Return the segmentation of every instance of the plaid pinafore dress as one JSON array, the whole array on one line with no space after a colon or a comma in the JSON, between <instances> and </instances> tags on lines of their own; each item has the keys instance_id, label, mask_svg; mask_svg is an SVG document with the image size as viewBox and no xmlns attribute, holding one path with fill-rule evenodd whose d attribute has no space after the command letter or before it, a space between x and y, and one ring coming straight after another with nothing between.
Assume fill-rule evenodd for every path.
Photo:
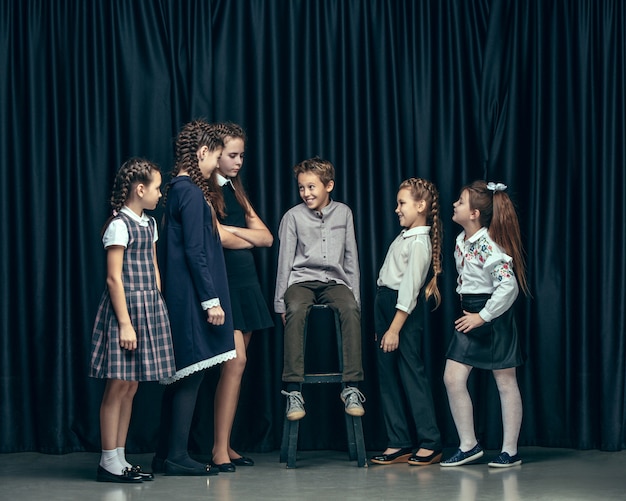
<instances>
[{"instance_id":1,"label":"plaid pinafore dress","mask_svg":"<svg viewBox=\"0 0 626 501\"><path fill-rule=\"evenodd\" d=\"M136 332L138 343L137 349L130 351L121 348L119 342L119 326L107 287L102 295L93 328L90 370L90 377L134 381L157 381L171 376L175 371L174 355L168 313L163 297L157 287L153 259L154 219L146 226L142 226L121 211L116 217L122 219L128 228L129 240L124 256L122 275L127 306L132 324Z\"/></svg>"}]
</instances>

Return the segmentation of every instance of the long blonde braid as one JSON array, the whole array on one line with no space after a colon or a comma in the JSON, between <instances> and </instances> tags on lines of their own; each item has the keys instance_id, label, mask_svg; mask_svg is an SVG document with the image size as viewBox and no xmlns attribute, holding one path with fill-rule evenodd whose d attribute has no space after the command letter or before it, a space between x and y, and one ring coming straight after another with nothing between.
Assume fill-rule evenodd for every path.
<instances>
[{"instance_id":1,"label":"long blonde braid","mask_svg":"<svg viewBox=\"0 0 626 501\"><path fill-rule=\"evenodd\" d=\"M431 226L430 235L432 250L432 256L431 265L433 272L433 276L425 288L425 295L427 299L434 296L435 302L435 309L438 308L441 302L441 295L438 287L437 278L442 272L442 260L441 256L442 242L442 227L439 212L439 194L437 189L432 182L419 178L409 178L401 183L399 189L409 189L412 197L415 201L425 201L427 206L427 223Z\"/></svg>"}]
</instances>

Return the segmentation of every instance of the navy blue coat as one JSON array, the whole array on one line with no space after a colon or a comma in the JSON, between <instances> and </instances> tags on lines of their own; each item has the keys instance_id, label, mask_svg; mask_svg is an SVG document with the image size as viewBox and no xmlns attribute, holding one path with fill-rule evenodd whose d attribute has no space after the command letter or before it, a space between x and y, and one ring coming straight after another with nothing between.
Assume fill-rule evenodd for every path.
<instances>
[{"instance_id":1,"label":"navy blue coat","mask_svg":"<svg viewBox=\"0 0 626 501\"><path fill-rule=\"evenodd\" d=\"M164 215L164 225L159 245L160 250L164 297L169 311L177 373L168 382L172 382L197 371L202 370L235 357L234 334L227 277L222 246L218 232L213 229L211 207L206 203L201 189L187 176L178 176L171 180ZM207 313L201 308L201 302L218 297L226 316L224 325L217 326L207 323Z\"/></svg>"}]
</instances>

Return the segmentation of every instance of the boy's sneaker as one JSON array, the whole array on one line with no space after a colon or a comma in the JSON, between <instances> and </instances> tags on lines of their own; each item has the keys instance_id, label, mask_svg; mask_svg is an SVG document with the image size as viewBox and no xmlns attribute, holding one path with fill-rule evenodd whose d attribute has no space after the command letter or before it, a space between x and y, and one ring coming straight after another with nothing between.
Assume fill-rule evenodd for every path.
<instances>
[{"instance_id":1,"label":"boy's sneaker","mask_svg":"<svg viewBox=\"0 0 626 501\"><path fill-rule=\"evenodd\" d=\"M344 402L345 406L345 411L348 415L358 417L363 416L365 412L362 403L366 400L363 394L356 387L352 387L348 386L341 392L340 399Z\"/></svg>"},{"instance_id":2,"label":"boy's sneaker","mask_svg":"<svg viewBox=\"0 0 626 501\"><path fill-rule=\"evenodd\" d=\"M281 394L285 395L287 397L286 418L291 421L301 420L306 414L304 407L304 400L300 391L294 391L288 392L284 390L281 390Z\"/></svg>"},{"instance_id":3,"label":"boy's sneaker","mask_svg":"<svg viewBox=\"0 0 626 501\"><path fill-rule=\"evenodd\" d=\"M471 450L464 452L459 449L457 451L453 456L445 460L440 462L440 466L445 467L459 466L473 461L478 459L483 456L484 452L478 443Z\"/></svg>"},{"instance_id":4,"label":"boy's sneaker","mask_svg":"<svg viewBox=\"0 0 626 501\"><path fill-rule=\"evenodd\" d=\"M517 455L511 456L506 452L501 452L497 457L487 464L489 467L500 468L506 468L511 467L522 464L522 460L518 453Z\"/></svg>"}]
</instances>

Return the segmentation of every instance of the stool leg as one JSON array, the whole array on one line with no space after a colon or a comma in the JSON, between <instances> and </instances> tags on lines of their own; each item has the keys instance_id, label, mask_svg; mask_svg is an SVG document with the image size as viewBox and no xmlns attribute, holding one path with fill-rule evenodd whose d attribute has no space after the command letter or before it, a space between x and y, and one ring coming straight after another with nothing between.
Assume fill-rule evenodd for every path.
<instances>
[{"instance_id":1,"label":"stool leg","mask_svg":"<svg viewBox=\"0 0 626 501\"><path fill-rule=\"evenodd\" d=\"M366 456L363 433L361 416L351 416L345 415L347 434L348 448L349 460L357 460L357 465L360 467L367 467Z\"/></svg>"},{"instance_id":2,"label":"stool leg","mask_svg":"<svg viewBox=\"0 0 626 501\"><path fill-rule=\"evenodd\" d=\"M279 462L283 463L287 461L288 452L289 444L289 426L290 422L285 417L284 419L282 435L280 455Z\"/></svg>"},{"instance_id":3,"label":"stool leg","mask_svg":"<svg viewBox=\"0 0 626 501\"><path fill-rule=\"evenodd\" d=\"M289 441L287 463L287 468L296 468L296 456L298 440L299 426L299 420L295 421L290 421L289 432Z\"/></svg>"},{"instance_id":4,"label":"stool leg","mask_svg":"<svg viewBox=\"0 0 626 501\"><path fill-rule=\"evenodd\" d=\"M281 463L286 462L286 468L296 468L296 458L299 427L299 421L288 421L285 416L283 427L283 431L281 443L280 461Z\"/></svg>"},{"instance_id":5,"label":"stool leg","mask_svg":"<svg viewBox=\"0 0 626 501\"><path fill-rule=\"evenodd\" d=\"M299 421L288 421L285 416L283 427L283 431L281 443L280 461L281 463L286 462L286 468L296 468L296 458L299 427Z\"/></svg>"},{"instance_id":6,"label":"stool leg","mask_svg":"<svg viewBox=\"0 0 626 501\"><path fill-rule=\"evenodd\" d=\"M355 434L353 422L354 417L344 413L345 417L347 435L348 451L349 459L354 461L357 457Z\"/></svg>"},{"instance_id":7,"label":"stool leg","mask_svg":"<svg viewBox=\"0 0 626 501\"><path fill-rule=\"evenodd\" d=\"M360 467L367 467L366 455L361 417L353 417L354 432L356 440L357 464Z\"/></svg>"}]
</instances>

